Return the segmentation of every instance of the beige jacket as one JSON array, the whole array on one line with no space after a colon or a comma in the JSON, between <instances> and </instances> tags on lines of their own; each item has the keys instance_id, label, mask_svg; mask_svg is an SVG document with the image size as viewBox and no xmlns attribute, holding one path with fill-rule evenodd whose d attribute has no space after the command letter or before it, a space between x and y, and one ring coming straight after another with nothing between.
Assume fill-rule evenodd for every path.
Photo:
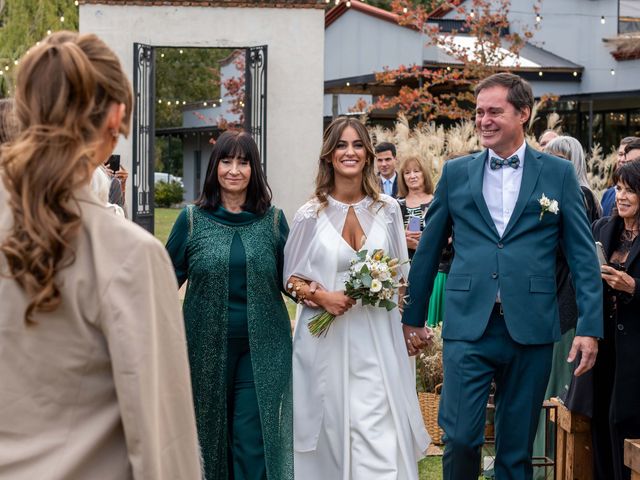
<instances>
[{"instance_id":1,"label":"beige jacket","mask_svg":"<svg viewBox=\"0 0 640 480\"><path fill-rule=\"evenodd\" d=\"M58 274L63 296L62 304L55 312L37 314L37 325L27 326L24 320L26 297L16 282L0 275L0 479L23 480L43 479L54 480L199 479L201 474L184 329L174 273L169 258L160 242L134 224L114 215L85 187L77 194L84 222L78 236L75 262ZM6 237L12 222L6 192L0 180L0 242ZM0 254L0 272L7 272L6 258Z\"/></svg>"}]
</instances>

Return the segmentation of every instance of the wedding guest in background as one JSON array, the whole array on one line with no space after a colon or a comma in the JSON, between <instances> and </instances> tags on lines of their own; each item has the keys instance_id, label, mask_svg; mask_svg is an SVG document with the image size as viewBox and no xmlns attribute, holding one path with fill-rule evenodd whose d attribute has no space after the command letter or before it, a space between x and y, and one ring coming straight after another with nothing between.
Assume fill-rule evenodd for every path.
<instances>
[{"instance_id":1,"label":"wedding guest in background","mask_svg":"<svg viewBox=\"0 0 640 480\"><path fill-rule=\"evenodd\" d=\"M554 344L551 371L544 398L560 397L569 410L591 417L593 407L593 389L591 371L580 377L573 376L577 363L568 363L567 360L575 334L578 317L578 310L574 285L563 249L559 247L557 251L556 268L556 280L561 339ZM569 136L559 136L548 142L544 152L567 160L572 163L584 198L584 206L590 225L601 217L601 209L596 197L589 186L584 150L578 140ZM544 456L545 434L545 416L542 412L539 422L534 448L534 456ZM542 477L545 472L540 468L535 474Z\"/></svg>"},{"instance_id":2,"label":"wedding guest in background","mask_svg":"<svg viewBox=\"0 0 640 480\"><path fill-rule=\"evenodd\" d=\"M14 480L47 479L200 479L201 474L184 332L175 280L167 254L157 240L142 229L113 215L89 188L92 173L112 152L120 135L129 133L132 99L131 87L117 57L97 36L58 31L30 49L19 62L15 90L15 113L20 133L0 155L0 411L0 476Z\"/></svg>"},{"instance_id":3,"label":"wedding guest in background","mask_svg":"<svg viewBox=\"0 0 640 480\"><path fill-rule=\"evenodd\" d=\"M419 242L424 225L424 220L427 210L433 199L433 184L429 170L422 160L416 156L410 156L403 160L400 165L398 179L398 201L402 213L409 256L412 257Z\"/></svg>"},{"instance_id":4,"label":"wedding guest in background","mask_svg":"<svg viewBox=\"0 0 640 480\"><path fill-rule=\"evenodd\" d=\"M376 164L379 177L380 190L383 193L396 199L398 193L398 178L396 170L397 161L396 154L396 148L394 144L387 142L382 142L375 146Z\"/></svg>"},{"instance_id":5,"label":"wedding guest in background","mask_svg":"<svg viewBox=\"0 0 640 480\"><path fill-rule=\"evenodd\" d=\"M17 133L17 126L15 118L13 114L13 100L11 99L5 98L0 100L0 145L9 142Z\"/></svg>"},{"instance_id":6,"label":"wedding guest in background","mask_svg":"<svg viewBox=\"0 0 640 480\"><path fill-rule=\"evenodd\" d=\"M540 136L538 142L540 146L541 149L544 149L550 141L556 138L561 135L559 133L552 129L546 129Z\"/></svg>"},{"instance_id":7,"label":"wedding guest in background","mask_svg":"<svg viewBox=\"0 0 640 480\"><path fill-rule=\"evenodd\" d=\"M128 172L120 162L120 155L112 156L104 163L103 167L110 180L110 185L108 198L108 202L121 207L124 212L126 197L126 184L129 174ZM117 161L114 166L113 160L117 156Z\"/></svg>"},{"instance_id":8,"label":"wedding guest in background","mask_svg":"<svg viewBox=\"0 0 640 480\"><path fill-rule=\"evenodd\" d=\"M620 142L617 152L617 161L614 170L626 163L640 158L640 145L637 145L637 148L631 148L629 156L627 154L626 149L632 142L635 146L640 141L640 137L629 136L622 139ZM615 185L613 185L604 192L601 200L601 204L603 212L603 216L610 216L615 205L616 193Z\"/></svg>"},{"instance_id":9,"label":"wedding guest in background","mask_svg":"<svg viewBox=\"0 0 640 480\"><path fill-rule=\"evenodd\" d=\"M271 205L272 195L261 166L257 145L249 133L227 131L219 137L211 154L202 195L198 200L180 212L167 243L179 284L188 283L184 304L184 312L198 431L207 480L252 479L291 480L293 476L291 373L291 326L282 295L283 252L288 233L288 226L282 211Z\"/></svg>"},{"instance_id":10,"label":"wedding guest in background","mask_svg":"<svg viewBox=\"0 0 640 480\"><path fill-rule=\"evenodd\" d=\"M608 264L601 267L604 290L604 321L605 331L594 370L594 408L592 422L595 468L594 479L601 480L609 479L626 480L630 479L630 469L624 465L624 439L640 438L640 362L638 358L638 349L640 345L640 242L637 237L640 226L640 162L634 161L622 165L613 175L616 192L616 206L612 215L601 219L593 225L594 238L602 243Z\"/></svg>"},{"instance_id":11,"label":"wedding guest in background","mask_svg":"<svg viewBox=\"0 0 640 480\"><path fill-rule=\"evenodd\" d=\"M295 217L285 251L285 282L298 300L310 300L337 317L325 335L318 338L309 333L308 322L320 311L301 304L294 336L293 373L294 407L295 478L309 480L342 479L385 479L418 480L417 461L429 442L417 401L415 374L411 370L407 353L416 354L412 337L404 338L398 308L388 311L384 308L365 306L344 294L345 274L359 249L383 249L389 257L400 259L399 277L406 278L408 271L408 257L401 212L397 202L387 195L380 194L374 169L375 156L365 125L353 118L339 117L325 130L313 198L299 209ZM312 288L313 281L324 288Z\"/></svg>"},{"instance_id":12,"label":"wedding guest in background","mask_svg":"<svg viewBox=\"0 0 640 480\"><path fill-rule=\"evenodd\" d=\"M110 203L109 200L109 195L111 183L111 179L105 171L104 166L99 166L93 173L91 181L91 188L96 195L104 205L112 211L116 215L125 218L125 214L123 210L119 205Z\"/></svg>"}]
</instances>

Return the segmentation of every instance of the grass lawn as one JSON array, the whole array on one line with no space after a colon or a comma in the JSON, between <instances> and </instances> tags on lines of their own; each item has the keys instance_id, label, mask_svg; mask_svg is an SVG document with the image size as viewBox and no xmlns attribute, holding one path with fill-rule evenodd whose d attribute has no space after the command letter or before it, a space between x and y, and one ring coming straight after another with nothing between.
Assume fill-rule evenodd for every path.
<instances>
[{"instance_id":1,"label":"grass lawn","mask_svg":"<svg viewBox=\"0 0 640 480\"><path fill-rule=\"evenodd\" d=\"M431 456L422 460L419 464L419 480L442 480L442 469L441 464L442 457L438 456Z\"/></svg>"},{"instance_id":2,"label":"grass lawn","mask_svg":"<svg viewBox=\"0 0 640 480\"><path fill-rule=\"evenodd\" d=\"M154 212L155 228L155 236L164 244L165 244L176 218L182 209L164 208L156 208Z\"/></svg>"},{"instance_id":3,"label":"grass lawn","mask_svg":"<svg viewBox=\"0 0 640 480\"><path fill-rule=\"evenodd\" d=\"M176 218L182 209L160 208L155 208L155 236L165 245ZM419 476L420 480L442 480L441 465L441 457L428 457L422 460L419 465ZM285 300L290 317L294 319L296 307L295 303L286 297Z\"/></svg>"}]
</instances>

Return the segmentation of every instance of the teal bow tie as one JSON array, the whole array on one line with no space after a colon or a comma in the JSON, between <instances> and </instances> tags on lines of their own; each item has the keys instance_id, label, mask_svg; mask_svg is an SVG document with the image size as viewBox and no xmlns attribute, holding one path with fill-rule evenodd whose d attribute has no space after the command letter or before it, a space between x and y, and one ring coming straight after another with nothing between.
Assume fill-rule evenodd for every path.
<instances>
[{"instance_id":1,"label":"teal bow tie","mask_svg":"<svg viewBox=\"0 0 640 480\"><path fill-rule=\"evenodd\" d=\"M498 157L490 157L490 166L492 170L495 170L503 167L504 166L509 166L516 169L520 166L520 161L517 155L513 155L507 159L503 159Z\"/></svg>"}]
</instances>

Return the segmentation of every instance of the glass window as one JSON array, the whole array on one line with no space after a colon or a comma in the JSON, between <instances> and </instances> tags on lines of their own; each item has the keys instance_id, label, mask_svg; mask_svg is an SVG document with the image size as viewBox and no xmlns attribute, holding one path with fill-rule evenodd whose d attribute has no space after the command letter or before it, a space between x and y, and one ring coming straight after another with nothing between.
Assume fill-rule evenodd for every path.
<instances>
[{"instance_id":1,"label":"glass window","mask_svg":"<svg viewBox=\"0 0 640 480\"><path fill-rule=\"evenodd\" d=\"M640 31L640 0L619 0L619 23L618 30L620 34L632 33Z\"/></svg>"},{"instance_id":2,"label":"glass window","mask_svg":"<svg viewBox=\"0 0 640 480\"><path fill-rule=\"evenodd\" d=\"M629 135L634 136L640 136L640 111L634 110L629 113Z\"/></svg>"},{"instance_id":3,"label":"glass window","mask_svg":"<svg viewBox=\"0 0 640 480\"><path fill-rule=\"evenodd\" d=\"M580 141L585 149L590 149L594 143L601 143L603 135L603 113L594 113L593 118L592 131L591 140L589 137L589 114L583 114L581 120L581 130Z\"/></svg>"},{"instance_id":4,"label":"glass window","mask_svg":"<svg viewBox=\"0 0 640 480\"><path fill-rule=\"evenodd\" d=\"M627 135L627 112L609 112L605 114L604 123L603 136L601 140L601 145L603 148L604 152L607 152L613 147L617 146L619 140Z\"/></svg>"}]
</instances>

